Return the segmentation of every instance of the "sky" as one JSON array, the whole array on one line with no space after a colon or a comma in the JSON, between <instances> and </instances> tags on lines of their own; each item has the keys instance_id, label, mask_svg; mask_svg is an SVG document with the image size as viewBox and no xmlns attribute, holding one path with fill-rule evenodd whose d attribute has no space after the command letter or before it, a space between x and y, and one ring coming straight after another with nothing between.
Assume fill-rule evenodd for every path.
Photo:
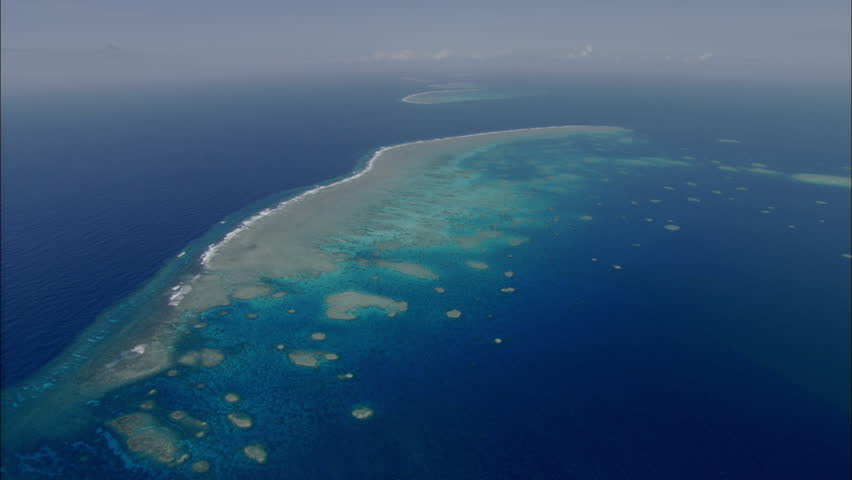
<instances>
[{"instance_id":1,"label":"sky","mask_svg":"<svg viewBox=\"0 0 852 480\"><path fill-rule=\"evenodd\" d=\"M247 0L238 2L231 0L2 0L2 53L4 86L44 83L122 82L236 75L246 76L305 71L362 71L468 69L634 70L643 71L690 69L712 72L761 71L819 78L848 78L850 66L850 2L846 0L527 0L438 0L407 2L400 0Z\"/></svg>"}]
</instances>

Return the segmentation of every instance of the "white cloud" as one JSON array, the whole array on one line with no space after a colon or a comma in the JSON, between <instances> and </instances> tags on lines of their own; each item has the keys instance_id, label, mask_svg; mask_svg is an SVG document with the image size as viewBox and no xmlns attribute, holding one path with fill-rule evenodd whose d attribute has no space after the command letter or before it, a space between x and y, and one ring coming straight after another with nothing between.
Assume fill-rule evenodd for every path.
<instances>
[{"instance_id":1,"label":"white cloud","mask_svg":"<svg viewBox=\"0 0 852 480\"><path fill-rule=\"evenodd\" d=\"M584 47L571 49L564 57L566 59L572 59L585 58L591 56L593 49L592 44L587 44L583 46Z\"/></svg>"},{"instance_id":2,"label":"white cloud","mask_svg":"<svg viewBox=\"0 0 852 480\"><path fill-rule=\"evenodd\" d=\"M448 49L443 49L439 51L432 54L431 53L431 58L435 60L442 60L448 58L452 55L452 51Z\"/></svg>"},{"instance_id":3,"label":"white cloud","mask_svg":"<svg viewBox=\"0 0 852 480\"><path fill-rule=\"evenodd\" d=\"M409 49L405 49L388 51L377 51L366 57L359 57L350 61L357 62L375 63L382 62L397 62L420 61L440 61L448 59L456 55L453 51L447 48L434 51L418 51Z\"/></svg>"},{"instance_id":4,"label":"white cloud","mask_svg":"<svg viewBox=\"0 0 852 480\"><path fill-rule=\"evenodd\" d=\"M417 54L412 50L402 50L383 52L375 52L369 57L366 59L379 62L384 61L408 61L414 59Z\"/></svg>"}]
</instances>

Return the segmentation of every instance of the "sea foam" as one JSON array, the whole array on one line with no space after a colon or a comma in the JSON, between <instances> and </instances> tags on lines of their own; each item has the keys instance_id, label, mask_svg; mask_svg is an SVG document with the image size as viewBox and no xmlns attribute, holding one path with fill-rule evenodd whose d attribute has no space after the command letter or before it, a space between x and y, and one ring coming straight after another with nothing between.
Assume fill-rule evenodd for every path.
<instances>
[{"instance_id":1,"label":"sea foam","mask_svg":"<svg viewBox=\"0 0 852 480\"><path fill-rule=\"evenodd\" d=\"M267 208L261 211L257 214L245 220L235 229L226 234L224 238L219 242L214 244L210 244L207 249L201 256L200 260L202 265L207 267L212 259L223 245L235 238L243 231L251 226L261 219L328 188L354 180L362 176L368 172L373 168L376 159L383 153L391 148L395 148L402 145L390 146L380 148L370 159L365 167L353 175L330 184L318 186L295 197L282 202L276 206Z\"/></svg>"}]
</instances>

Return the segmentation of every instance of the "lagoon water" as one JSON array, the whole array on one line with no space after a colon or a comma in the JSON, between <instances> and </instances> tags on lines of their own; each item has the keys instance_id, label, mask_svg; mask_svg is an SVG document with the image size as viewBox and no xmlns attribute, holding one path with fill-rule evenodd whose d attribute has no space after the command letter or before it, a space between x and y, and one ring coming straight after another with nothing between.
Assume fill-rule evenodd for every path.
<instances>
[{"instance_id":1,"label":"lagoon water","mask_svg":"<svg viewBox=\"0 0 852 480\"><path fill-rule=\"evenodd\" d=\"M346 82L221 85L203 88L3 98L3 472L21 478L502 478L845 478L849 472L849 361L850 221L848 92L838 89L587 79L490 79L495 88L548 92L537 96L425 105L399 102L423 86L412 82L353 78ZM223 237L251 217L258 219L223 244Z\"/></svg>"}]
</instances>

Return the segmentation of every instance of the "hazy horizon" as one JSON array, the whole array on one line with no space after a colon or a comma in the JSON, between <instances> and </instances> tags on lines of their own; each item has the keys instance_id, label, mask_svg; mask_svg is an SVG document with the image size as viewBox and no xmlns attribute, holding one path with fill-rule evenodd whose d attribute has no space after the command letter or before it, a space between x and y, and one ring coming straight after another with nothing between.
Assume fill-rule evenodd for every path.
<instances>
[{"instance_id":1,"label":"hazy horizon","mask_svg":"<svg viewBox=\"0 0 852 480\"><path fill-rule=\"evenodd\" d=\"M4 90L193 81L229 77L250 78L297 73L364 72L589 72L773 79L799 81L848 81L850 66L849 2L826 0L810 2L775 1L770 8L758 1L701 3L654 0L639 6L627 1L539 1L522 5L509 1L452 3L440 2L409 8L384 0L369 0L353 7L343 2L251 2L251 9L221 1L189 1L178 4L156 1L139 4L94 0L79 2L2 0L2 76Z\"/></svg>"}]
</instances>

